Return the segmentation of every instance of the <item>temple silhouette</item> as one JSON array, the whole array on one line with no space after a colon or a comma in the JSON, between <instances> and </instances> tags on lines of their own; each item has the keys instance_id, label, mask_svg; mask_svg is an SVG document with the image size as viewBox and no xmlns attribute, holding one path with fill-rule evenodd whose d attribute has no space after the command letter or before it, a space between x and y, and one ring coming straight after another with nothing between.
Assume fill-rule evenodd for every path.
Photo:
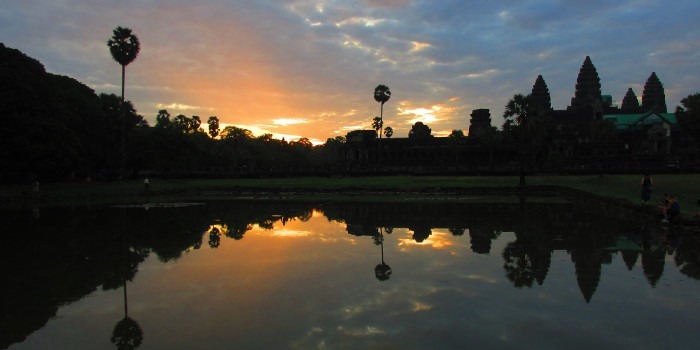
<instances>
[{"instance_id":1,"label":"temple silhouette","mask_svg":"<svg viewBox=\"0 0 700 350\"><path fill-rule=\"evenodd\" d=\"M679 128L676 115L667 111L664 87L656 73L652 72L645 83L640 104L633 88L628 88L619 107L613 104L613 96L602 94L600 78L591 58L586 56L577 77L574 95L566 109L557 110L552 107L550 93L543 75L538 75L530 93L531 114L544 121L545 137L536 140L543 145L532 157L528 169L542 171L627 171L676 168L694 158L693 141ZM380 163L384 170L424 172L461 172L514 171L519 160L518 145L494 138L495 130L489 109L481 108L472 111L469 121L468 134L464 139L432 136L430 127L420 122L415 124L406 138L392 138L378 139L375 130L355 130L347 134L343 160L350 169L358 170L369 169Z\"/></svg>"}]
</instances>

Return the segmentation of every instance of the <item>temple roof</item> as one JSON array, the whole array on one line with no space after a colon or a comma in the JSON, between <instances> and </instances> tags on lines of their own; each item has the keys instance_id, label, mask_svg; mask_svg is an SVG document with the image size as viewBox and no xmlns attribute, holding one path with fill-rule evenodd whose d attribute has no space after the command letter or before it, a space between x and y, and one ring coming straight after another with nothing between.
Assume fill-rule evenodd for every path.
<instances>
[{"instance_id":1,"label":"temple roof","mask_svg":"<svg viewBox=\"0 0 700 350\"><path fill-rule=\"evenodd\" d=\"M653 111L649 111L645 113L635 114L612 114L603 116L603 120L609 120L615 123L616 128L619 130L628 130L637 125L651 125L661 123L666 123L672 125L677 125L677 119L675 113L657 113Z\"/></svg>"}]
</instances>

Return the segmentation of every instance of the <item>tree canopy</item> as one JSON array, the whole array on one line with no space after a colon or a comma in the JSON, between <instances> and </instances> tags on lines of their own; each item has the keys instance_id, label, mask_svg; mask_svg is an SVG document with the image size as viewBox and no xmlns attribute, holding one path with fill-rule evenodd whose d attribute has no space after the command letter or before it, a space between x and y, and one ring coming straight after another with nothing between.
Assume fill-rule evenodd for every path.
<instances>
[{"instance_id":1,"label":"tree canopy","mask_svg":"<svg viewBox=\"0 0 700 350\"><path fill-rule=\"evenodd\" d=\"M414 124L409 132L408 137L410 139L427 139L431 137L432 137L431 132L432 131L428 126L423 123L419 121Z\"/></svg>"},{"instance_id":2,"label":"tree canopy","mask_svg":"<svg viewBox=\"0 0 700 350\"><path fill-rule=\"evenodd\" d=\"M140 42L137 36L133 34L131 29L119 26L113 30L113 36L107 41L107 45L114 60L124 67L136 59L140 51Z\"/></svg>"},{"instance_id":3,"label":"tree canopy","mask_svg":"<svg viewBox=\"0 0 700 350\"><path fill-rule=\"evenodd\" d=\"M675 113L678 118L679 124L688 132L691 137L695 140L696 144L700 145L700 92L683 98L680 102L682 106L677 106Z\"/></svg>"}]
</instances>

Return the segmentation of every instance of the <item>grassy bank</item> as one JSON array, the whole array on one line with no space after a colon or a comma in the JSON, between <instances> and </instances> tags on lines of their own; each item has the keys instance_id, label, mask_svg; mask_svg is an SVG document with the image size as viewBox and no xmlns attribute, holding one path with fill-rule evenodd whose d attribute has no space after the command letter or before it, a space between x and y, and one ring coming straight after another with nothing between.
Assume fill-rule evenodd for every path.
<instances>
[{"instance_id":1,"label":"grassy bank","mask_svg":"<svg viewBox=\"0 0 700 350\"><path fill-rule=\"evenodd\" d=\"M418 191L422 192L490 188L516 188L518 183L518 178L513 176L392 176L390 177L362 177L324 178L320 177L260 179L151 179L151 192L154 197L176 197L185 198L215 193L233 192L237 193L270 191L274 192L287 191L298 193L328 193L389 191L402 192ZM88 199L95 201L135 200L144 196L143 180L120 182L91 182L41 183L39 200L55 203L77 201ZM527 176L527 185L532 186L562 186L593 193L599 195L639 203L641 175L610 175L600 176ZM672 193L679 197L684 214L695 214L697 207L696 203L700 198L700 174L666 174L653 176L655 187L652 195L654 202L665 192ZM30 186L0 186L0 204L9 205L35 199Z\"/></svg>"}]
</instances>

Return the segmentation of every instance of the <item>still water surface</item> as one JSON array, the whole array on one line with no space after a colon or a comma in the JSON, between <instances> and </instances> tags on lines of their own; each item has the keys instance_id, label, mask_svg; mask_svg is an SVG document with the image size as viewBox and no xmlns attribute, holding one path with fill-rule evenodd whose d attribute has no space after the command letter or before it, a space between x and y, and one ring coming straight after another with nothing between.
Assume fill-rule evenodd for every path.
<instances>
[{"instance_id":1,"label":"still water surface","mask_svg":"<svg viewBox=\"0 0 700 350\"><path fill-rule=\"evenodd\" d=\"M595 212L588 206L523 202L511 204L426 203L309 203L238 201L218 201L186 206L167 205L14 209L1 211L3 290L0 348L21 349L494 349L688 349L700 346L700 259L698 238L607 211Z\"/></svg>"}]
</instances>

